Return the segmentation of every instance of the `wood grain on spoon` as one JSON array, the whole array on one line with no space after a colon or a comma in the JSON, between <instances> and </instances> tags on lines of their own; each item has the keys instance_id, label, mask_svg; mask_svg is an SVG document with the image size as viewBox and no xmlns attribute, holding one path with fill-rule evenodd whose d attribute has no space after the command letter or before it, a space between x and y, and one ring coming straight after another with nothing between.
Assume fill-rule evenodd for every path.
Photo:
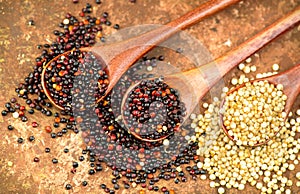
<instances>
[{"instance_id":1,"label":"wood grain on spoon","mask_svg":"<svg viewBox=\"0 0 300 194\"><path fill-rule=\"evenodd\" d=\"M179 18L174 20L169 23L151 31L141 35L118 43L90 48L88 47L80 49L86 51L91 51L101 57L105 64L107 64L107 68L110 81L106 92L104 96L97 101L98 102L102 100L112 89L124 73L139 59L146 53L157 45L176 33L194 24L207 17L212 15L217 12L239 1L240 0L212 0L201 5L197 8L191 11ZM60 109L65 109L57 104L55 104L44 82L45 68L42 74L42 86L48 98L56 107ZM58 58L57 57L47 63L49 64L54 60Z\"/></svg>"},{"instance_id":2,"label":"wood grain on spoon","mask_svg":"<svg viewBox=\"0 0 300 194\"><path fill-rule=\"evenodd\" d=\"M223 56L210 63L197 68L170 76L165 77L165 82L169 84L172 87L178 89L181 95L181 100L186 104L187 112L189 115L201 98L225 75L233 68L241 62L281 34L282 33L300 21L300 6L294 10L265 29Z\"/></svg>"},{"instance_id":3,"label":"wood grain on spoon","mask_svg":"<svg viewBox=\"0 0 300 194\"><path fill-rule=\"evenodd\" d=\"M171 87L179 91L180 95L180 100L185 103L186 111L187 113L185 119L188 118L189 114L193 111L195 107L203 96L225 75L232 69L248 57L285 31L300 21L300 6L293 11L288 14L260 32L225 55L219 58L212 62L197 68L187 71L171 75L165 76L164 82L168 84ZM151 142L160 141L169 136L165 136L156 140L142 139L138 134L132 133L136 138L141 140ZM136 87L140 83L137 83L129 88L124 96L128 96L129 93L132 88ZM122 108L126 101L124 98L122 102Z\"/></svg>"},{"instance_id":4,"label":"wood grain on spoon","mask_svg":"<svg viewBox=\"0 0 300 194\"><path fill-rule=\"evenodd\" d=\"M179 18L174 20L167 24L137 37L132 38L121 42L109 45L99 46L91 48L86 48L80 49L86 51L91 51L101 57L105 64L107 64L108 75L110 80L107 90L104 96L97 101L98 102L102 100L112 89L116 84L124 73L139 59L146 53L157 45L176 33L194 24L207 17L212 15L217 12L239 1L240 0L213 0L201 5L197 8L191 11ZM42 85L45 92L50 101L59 109L64 109L59 105L54 103L50 94L46 87L44 78L45 70L42 73ZM52 60L47 64L50 64ZM54 60L58 58L56 57Z\"/></svg>"},{"instance_id":5,"label":"wood grain on spoon","mask_svg":"<svg viewBox=\"0 0 300 194\"><path fill-rule=\"evenodd\" d=\"M240 0L212 0L187 13L179 18L174 20L169 23L151 31L141 35L137 37L132 38L122 42L104 46L102 47L97 47L93 48L93 52L97 53L104 61L107 65L110 82L107 89L106 94L107 95L112 89L119 80L122 75L139 59L146 53L157 45L178 32L189 27L203 19L239 1ZM98 100L98 102L102 100L105 96L104 96Z\"/></svg>"}]
</instances>

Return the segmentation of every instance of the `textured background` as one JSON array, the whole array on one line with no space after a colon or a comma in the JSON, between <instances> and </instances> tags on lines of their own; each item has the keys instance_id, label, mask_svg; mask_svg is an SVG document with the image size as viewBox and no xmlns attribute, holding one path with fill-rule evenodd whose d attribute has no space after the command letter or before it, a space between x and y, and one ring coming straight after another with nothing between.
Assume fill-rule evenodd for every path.
<instances>
[{"instance_id":1,"label":"textured background","mask_svg":"<svg viewBox=\"0 0 300 194\"><path fill-rule=\"evenodd\" d=\"M80 4L73 4L71 0L62 0L58 1L50 0L0 0L0 107L4 106L5 102L15 95L14 89L32 69L35 63L35 59L40 53L36 46L40 44L50 43L54 36L52 32L67 12L76 16L88 1L95 7L92 15L102 14L106 10L110 15L110 19L113 23L119 23L121 28L144 24L163 24L198 6L205 1L175 0L138 0L135 5L126 0L111 1L106 0L99 6L92 1L80 0ZM70 134L61 141L57 140L50 140L41 129L33 129L29 124L36 119L39 123L47 124L47 118L35 113L34 117L30 117L28 125L15 120L0 117L0 193L68 193L63 189L66 183L80 182L84 179L89 182L89 186L85 188L78 186L73 188L73 193L98 193L104 191L99 189L99 183L106 183L111 188L110 178L111 170L92 176L88 176L83 164L78 170L79 172L74 175L69 172L72 158L80 156L81 139ZM300 4L299 0L255 0L251 1L243 1L195 25L186 31L191 35L201 41L210 52L213 58L220 56L238 45ZM300 62L300 26L298 25L258 52L260 57L254 59L252 63L258 67L258 72L270 71L272 64L279 63L282 71ZM167 185L178 193L216 193L215 189L209 188L208 181L190 181L176 185L171 181L167 182L159 181L160 185ZM178 55L164 50L156 49L151 54L163 53L168 61L183 69L191 68ZM27 137L34 133L37 139L35 143L18 145L15 140L20 136ZM12 132L6 130L7 123L12 123L19 129ZM235 68L225 77L225 82L228 83L227 78L240 74ZM256 189L247 185L244 193L259 193ZM59 161L66 161L55 165L51 164L51 158L59 156ZM117 193L137 193L141 188L129 189ZM72 154L61 154L63 147L69 147ZM51 154L43 154L45 145L51 147ZM289 173L287 177L293 177L300 168L299 164L295 171ZM38 163L33 163L33 157L38 156L42 160ZM116 31L112 28L106 28L105 33L109 34ZM35 26L27 25L30 19L34 20ZM296 194L299 191L294 185L292 189ZM299 109L299 98L294 107ZM238 193L238 190L229 190L229 193ZM8 166L9 161L13 162L13 166Z\"/></svg>"}]
</instances>

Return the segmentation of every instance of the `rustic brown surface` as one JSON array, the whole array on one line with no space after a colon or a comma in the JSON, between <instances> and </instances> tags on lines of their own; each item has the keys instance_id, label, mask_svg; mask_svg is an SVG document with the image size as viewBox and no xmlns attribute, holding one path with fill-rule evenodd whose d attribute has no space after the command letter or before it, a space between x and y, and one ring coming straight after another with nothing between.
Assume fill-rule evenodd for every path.
<instances>
[{"instance_id":1,"label":"rustic brown surface","mask_svg":"<svg viewBox=\"0 0 300 194\"><path fill-rule=\"evenodd\" d=\"M68 193L64 188L65 183L72 183L74 189L69 193L100 193L104 191L99 189L99 183L106 183L111 189L110 177L111 169L94 176L88 176L84 167L89 164L82 164L78 169L78 173L74 175L70 172L70 167L73 157L77 158L80 154L81 139L72 134L68 135L64 141L52 140L39 128L31 128L30 123L36 119L42 126L50 121L40 114L36 114L25 124L9 117L0 117L0 149L0 193ZM67 12L77 15L87 1L80 0L79 4L73 4L71 0L52 1L34 0L20 1L0 0L0 107L3 107L5 102L15 95L14 89L17 84L23 81L24 77L33 69L35 57L41 52L36 48L37 44L50 43L53 39L52 30L57 29L57 25ZM185 31L200 40L211 53L213 58L220 56L280 17L300 4L300 0L266 0L244 1L221 12ZM93 14L99 15L104 11L110 12L110 18L113 23L118 23L123 27L141 24L163 24L194 8L205 1L175 0L137 0L137 4L132 4L128 0L118 1L108 1L104 1L100 6L90 1L94 7ZM271 64L279 63L282 71L293 65L300 62L299 52L300 44L300 27L298 25L280 37L259 52L259 57L253 57L253 64L257 65L259 72L271 71ZM176 185L172 181L166 182L161 180L160 185L168 185L168 188L173 188L176 193L216 193L215 189L209 188L208 181L190 181ZM183 69L188 69L189 65L184 65L184 60L178 58L176 54L166 53L166 60ZM35 143L28 143L20 145L15 142L19 136L25 138L34 133L36 137ZM256 189L247 185L243 193L260 193ZM50 160L55 157L67 163L53 165ZM121 191L117 193L138 193L139 188ZM232 70L228 75L224 82L229 78L240 73L236 70ZM6 127L9 122L19 130L8 131ZM294 180L294 176L300 165L298 165L295 171L290 172L286 175ZM81 180L86 180L90 183L86 188L80 187ZM72 154L61 154L64 147L69 147ZM44 154L44 149L47 145L52 149L51 154ZM34 19L35 26L28 26L28 19ZM38 155L41 161L33 164L33 158ZM295 193L300 191L294 185L291 190ZM107 28L106 34L114 32L113 28ZM165 51L154 50L152 55ZM299 98L294 107L299 109ZM239 193L233 189L226 192L230 193ZM9 161L13 162L13 166L8 166ZM80 186L74 186L77 180Z\"/></svg>"}]
</instances>

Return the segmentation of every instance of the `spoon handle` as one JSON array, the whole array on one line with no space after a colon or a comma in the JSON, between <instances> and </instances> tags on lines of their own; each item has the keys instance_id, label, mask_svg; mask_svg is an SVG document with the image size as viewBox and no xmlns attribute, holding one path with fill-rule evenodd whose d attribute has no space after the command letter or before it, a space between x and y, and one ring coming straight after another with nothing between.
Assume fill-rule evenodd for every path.
<instances>
[{"instance_id":1,"label":"spoon handle","mask_svg":"<svg viewBox=\"0 0 300 194\"><path fill-rule=\"evenodd\" d=\"M252 38L248 40L235 49L230 52L226 55L216 60L216 64L220 65L219 71L223 77L228 71L234 67L239 63L244 60L251 55L274 39L288 29L298 23L299 23L300 19L300 6L297 7L297 8L290 12L285 16L278 20L274 23L269 26Z\"/></svg>"},{"instance_id":2,"label":"spoon handle","mask_svg":"<svg viewBox=\"0 0 300 194\"><path fill-rule=\"evenodd\" d=\"M181 73L187 78L194 89L196 95L199 99L204 96L207 91L212 87L225 75L233 68L241 62L281 34L282 33L300 21L300 5L296 9L274 23L240 45L225 55L208 64L202 66L198 68L185 72Z\"/></svg>"},{"instance_id":3,"label":"spoon handle","mask_svg":"<svg viewBox=\"0 0 300 194\"><path fill-rule=\"evenodd\" d=\"M109 64L108 67L110 82L107 89L106 94L109 93L118 81L121 76L122 75L140 58L146 53L160 43L167 39L171 36L178 32L213 14L239 1L240 0L212 0L208 2L201 5L197 8L191 11L179 18L167 24L153 30L145 33L137 37L132 38L115 44L107 45L104 47L98 47L94 48L94 51L101 56L105 64ZM100 98L98 102L101 100Z\"/></svg>"},{"instance_id":4,"label":"spoon handle","mask_svg":"<svg viewBox=\"0 0 300 194\"><path fill-rule=\"evenodd\" d=\"M184 15L179 18L174 20L166 25L174 28L177 30L181 30L186 28L196 23L201 19L203 19L215 13L224 9L224 8L229 6L239 1L240 0L212 0L202 5L190 12Z\"/></svg>"},{"instance_id":5,"label":"spoon handle","mask_svg":"<svg viewBox=\"0 0 300 194\"><path fill-rule=\"evenodd\" d=\"M153 30L134 38L128 40L124 42L125 50L129 49L127 48L139 47L143 46L144 52L140 52L138 58L143 55L155 46L162 42L181 30L183 30L204 19L214 14L241 0L211 0L201 5L193 10L178 18L172 21Z\"/></svg>"}]
</instances>

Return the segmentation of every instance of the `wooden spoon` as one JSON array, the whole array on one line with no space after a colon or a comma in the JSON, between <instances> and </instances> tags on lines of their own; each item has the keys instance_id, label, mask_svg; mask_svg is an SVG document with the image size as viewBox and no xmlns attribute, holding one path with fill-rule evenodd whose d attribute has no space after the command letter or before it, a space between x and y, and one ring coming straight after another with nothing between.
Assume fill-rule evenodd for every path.
<instances>
[{"instance_id":1,"label":"wooden spoon","mask_svg":"<svg viewBox=\"0 0 300 194\"><path fill-rule=\"evenodd\" d=\"M286 71L279 74L263 78L252 80L249 82L251 83L259 81L267 81L272 84L276 85L281 84L283 87L283 92L287 97L286 103L283 111L287 113L287 116L285 117L285 121L300 91L300 63L292 68ZM234 137L229 135L228 131L225 126L223 122L223 116L224 115L220 114L221 118L220 117L221 121L222 128L225 133L231 140L235 141ZM246 83L240 85L229 91L226 95L228 95L236 91L245 86ZM258 143L252 146L258 146L263 145L267 143L272 139L270 138L269 138L264 141ZM225 102L225 97L221 104L221 108L223 106ZM280 127L280 128L274 135L275 137L282 127Z\"/></svg>"},{"instance_id":2,"label":"wooden spoon","mask_svg":"<svg viewBox=\"0 0 300 194\"><path fill-rule=\"evenodd\" d=\"M197 8L191 11L179 18L165 25L146 33L134 38L114 44L102 46L98 46L93 48L86 47L79 50L86 51L91 51L101 57L104 63L107 64L107 68L109 79L109 83L108 87L104 96L98 100L98 102L104 98L108 94L118 81L123 74L141 57L147 52L166 39L180 31L221 10L239 1L240 0L213 0L201 5ZM44 77L45 75L46 69L51 63L51 62L55 61L60 57L69 53L67 52L54 58L46 64L42 73L41 78L42 86L45 93L49 100L53 104L58 108L63 110L64 108L54 102L50 93L47 87L46 81Z\"/></svg>"},{"instance_id":3,"label":"wooden spoon","mask_svg":"<svg viewBox=\"0 0 300 194\"><path fill-rule=\"evenodd\" d=\"M256 35L240 45L236 48L229 52L225 55L219 58L214 61L200 67L188 71L165 76L164 81L167 84L171 87L179 91L180 95L180 99L185 105L186 109L186 113L185 120L192 111L193 111L198 102L224 75L241 62L275 38L283 32L300 21L300 6L296 8L296 9L266 28ZM169 136L169 135L156 139L144 139L139 136L141 135L131 132L129 133L133 134L137 138L144 141L153 142L160 141L164 139ZM128 89L126 94L123 96L128 96L129 92L140 83L136 83ZM126 102L126 98L124 98L122 102L122 108ZM126 121L123 122L126 124Z\"/></svg>"}]
</instances>

